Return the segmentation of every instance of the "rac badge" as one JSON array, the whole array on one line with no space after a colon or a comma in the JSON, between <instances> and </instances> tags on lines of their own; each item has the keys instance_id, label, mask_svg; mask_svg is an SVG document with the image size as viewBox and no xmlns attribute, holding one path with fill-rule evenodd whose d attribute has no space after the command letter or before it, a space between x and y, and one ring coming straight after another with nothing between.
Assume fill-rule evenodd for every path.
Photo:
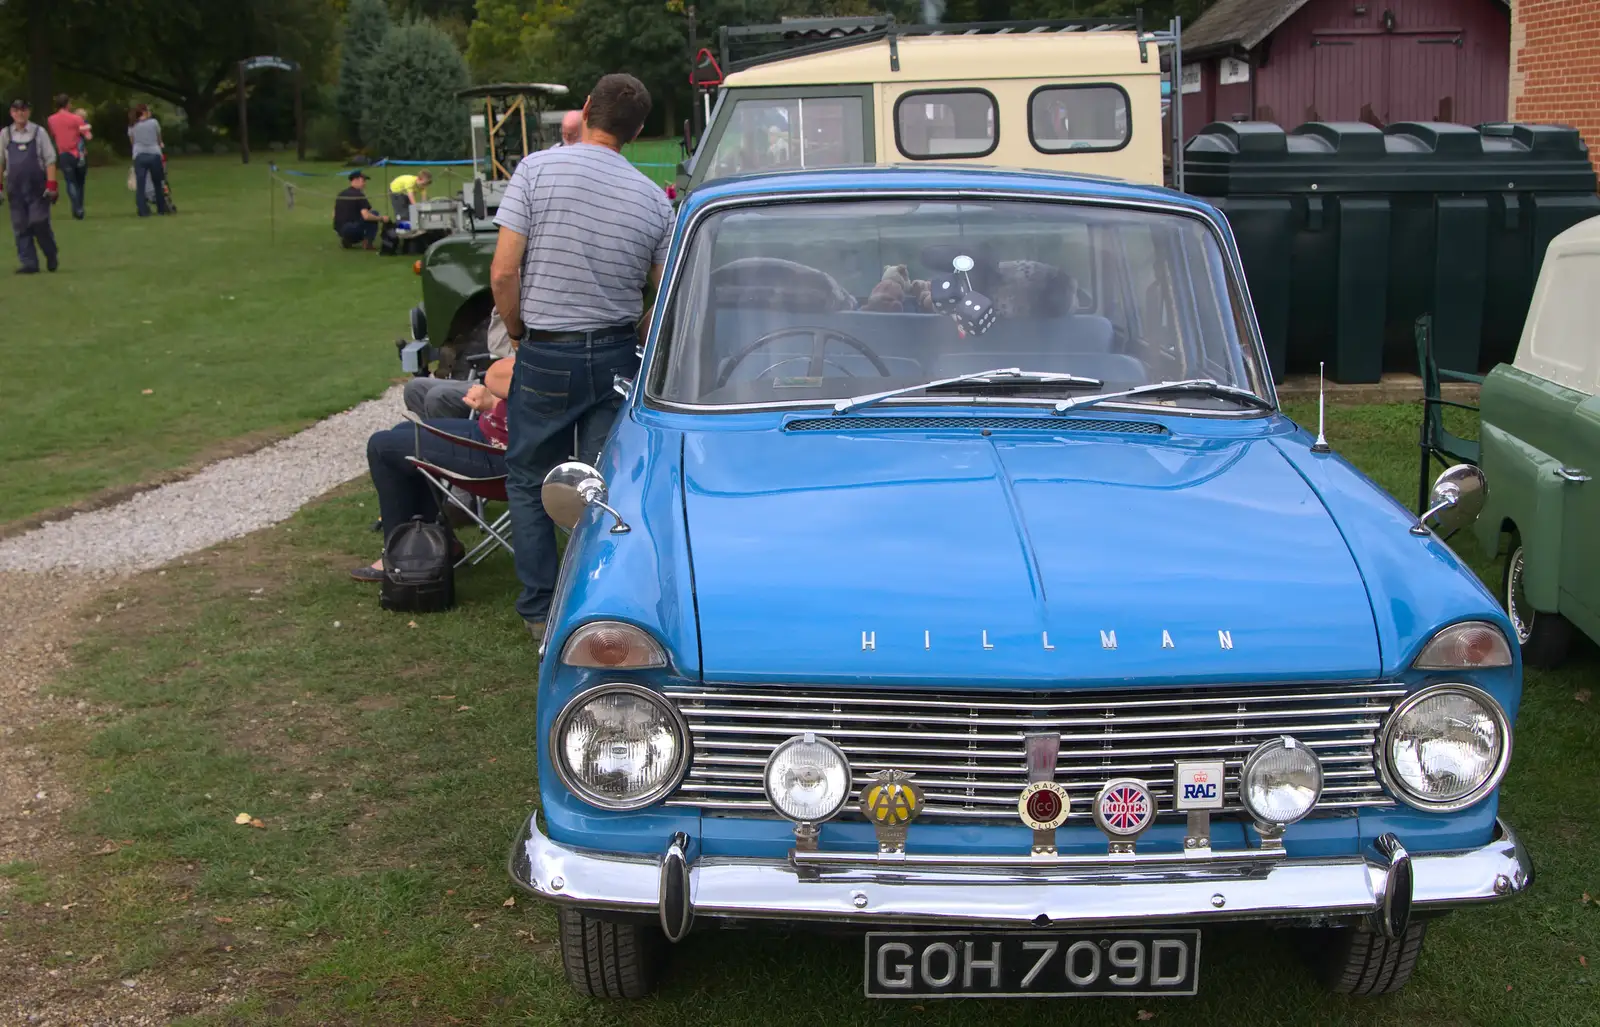
<instances>
[{"instance_id":1,"label":"rac badge","mask_svg":"<svg viewBox=\"0 0 1600 1027\"><path fill-rule=\"evenodd\" d=\"M921 813L924 803L923 793L911 780L910 774L894 769L875 772L860 793L860 810L874 829L881 853L903 853L909 824Z\"/></svg>"},{"instance_id":2,"label":"rac badge","mask_svg":"<svg viewBox=\"0 0 1600 1027\"><path fill-rule=\"evenodd\" d=\"M1070 799L1067 790L1053 781L1035 781L1024 788L1018 801L1018 812L1023 822L1034 831L1053 831L1064 823L1069 813Z\"/></svg>"},{"instance_id":3,"label":"rac badge","mask_svg":"<svg viewBox=\"0 0 1600 1027\"><path fill-rule=\"evenodd\" d=\"M1119 778L1108 782L1098 794L1094 802L1093 813L1096 823L1111 839L1113 851L1131 851L1132 843L1154 822L1155 804L1149 789L1143 782L1129 778Z\"/></svg>"}]
</instances>

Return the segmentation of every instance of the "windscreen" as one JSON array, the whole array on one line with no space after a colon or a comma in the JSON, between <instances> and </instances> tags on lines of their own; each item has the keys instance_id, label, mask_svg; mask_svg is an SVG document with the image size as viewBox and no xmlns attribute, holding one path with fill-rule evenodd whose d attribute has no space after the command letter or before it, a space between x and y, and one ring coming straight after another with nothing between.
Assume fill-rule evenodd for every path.
<instances>
[{"instance_id":1,"label":"windscreen","mask_svg":"<svg viewBox=\"0 0 1600 1027\"><path fill-rule=\"evenodd\" d=\"M1215 232L1199 218L1153 210L1025 200L867 200L792 202L728 209L699 221L669 299L671 304L649 380L651 398L674 404L716 406L818 403L1001 367L1098 379L1106 392L1178 379L1205 378L1265 395L1266 385L1252 346L1242 345L1242 302ZM1201 395L1161 395L1144 401L1203 410L1237 410L1237 401ZM1060 399L1061 391L1013 383L1004 391L1011 400ZM958 387L937 392L942 399L963 394ZM994 388L969 391L994 398Z\"/></svg>"}]
</instances>

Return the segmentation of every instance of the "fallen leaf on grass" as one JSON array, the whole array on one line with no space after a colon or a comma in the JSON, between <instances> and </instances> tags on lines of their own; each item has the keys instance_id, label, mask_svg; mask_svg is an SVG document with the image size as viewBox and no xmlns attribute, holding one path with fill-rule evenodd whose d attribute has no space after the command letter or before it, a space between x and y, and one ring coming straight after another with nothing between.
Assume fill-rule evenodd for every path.
<instances>
[{"instance_id":1,"label":"fallen leaf on grass","mask_svg":"<svg viewBox=\"0 0 1600 1027\"><path fill-rule=\"evenodd\" d=\"M221 924L226 924L234 922L232 917L217 916L213 918L216 923Z\"/></svg>"},{"instance_id":2,"label":"fallen leaf on grass","mask_svg":"<svg viewBox=\"0 0 1600 1027\"><path fill-rule=\"evenodd\" d=\"M241 812L234 817L234 822L238 825L246 825L250 824L253 818L248 812Z\"/></svg>"},{"instance_id":3,"label":"fallen leaf on grass","mask_svg":"<svg viewBox=\"0 0 1600 1027\"><path fill-rule=\"evenodd\" d=\"M408 622L408 628L414 629L418 627L418 625L416 621L413 620Z\"/></svg>"},{"instance_id":4,"label":"fallen leaf on grass","mask_svg":"<svg viewBox=\"0 0 1600 1027\"><path fill-rule=\"evenodd\" d=\"M448 695L436 695L432 697L437 700L452 700L458 697L454 694L450 694Z\"/></svg>"},{"instance_id":5,"label":"fallen leaf on grass","mask_svg":"<svg viewBox=\"0 0 1600 1027\"><path fill-rule=\"evenodd\" d=\"M1579 965L1584 968L1587 968L1588 962L1586 956L1580 955L1578 958Z\"/></svg>"},{"instance_id":6,"label":"fallen leaf on grass","mask_svg":"<svg viewBox=\"0 0 1600 1027\"><path fill-rule=\"evenodd\" d=\"M1590 700L1592 693L1590 689L1584 688L1577 691L1574 695L1574 699L1581 703L1586 703Z\"/></svg>"},{"instance_id":7,"label":"fallen leaf on grass","mask_svg":"<svg viewBox=\"0 0 1600 1027\"><path fill-rule=\"evenodd\" d=\"M503 907L514 907L516 903L516 898L513 896L507 898L502 904Z\"/></svg>"},{"instance_id":8,"label":"fallen leaf on grass","mask_svg":"<svg viewBox=\"0 0 1600 1027\"><path fill-rule=\"evenodd\" d=\"M142 395L152 395L154 390L150 388L142 389Z\"/></svg>"},{"instance_id":9,"label":"fallen leaf on grass","mask_svg":"<svg viewBox=\"0 0 1600 1027\"><path fill-rule=\"evenodd\" d=\"M1137 1019L1140 1021L1146 1021L1153 1020L1156 1016L1155 1012L1146 1010L1139 1010L1137 1013Z\"/></svg>"},{"instance_id":10,"label":"fallen leaf on grass","mask_svg":"<svg viewBox=\"0 0 1600 1027\"><path fill-rule=\"evenodd\" d=\"M1583 892L1581 899L1581 904L1588 905L1591 901L1591 897L1589 893Z\"/></svg>"},{"instance_id":11,"label":"fallen leaf on grass","mask_svg":"<svg viewBox=\"0 0 1600 1027\"><path fill-rule=\"evenodd\" d=\"M1506 992L1510 992L1514 989L1512 985L1508 984L1505 988Z\"/></svg>"},{"instance_id":12,"label":"fallen leaf on grass","mask_svg":"<svg viewBox=\"0 0 1600 1027\"><path fill-rule=\"evenodd\" d=\"M469 705L462 705L457 708L456 712L461 712L470 710L472 707Z\"/></svg>"},{"instance_id":13,"label":"fallen leaf on grass","mask_svg":"<svg viewBox=\"0 0 1600 1027\"><path fill-rule=\"evenodd\" d=\"M448 889L444 892L446 896L451 896L457 893L455 889Z\"/></svg>"}]
</instances>

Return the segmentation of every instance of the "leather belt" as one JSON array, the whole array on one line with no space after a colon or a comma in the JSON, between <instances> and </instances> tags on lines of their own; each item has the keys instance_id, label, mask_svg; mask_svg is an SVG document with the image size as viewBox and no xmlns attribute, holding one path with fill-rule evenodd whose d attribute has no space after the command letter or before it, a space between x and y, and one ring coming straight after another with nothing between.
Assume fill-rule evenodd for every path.
<instances>
[{"instance_id":1,"label":"leather belt","mask_svg":"<svg viewBox=\"0 0 1600 1027\"><path fill-rule=\"evenodd\" d=\"M637 333L636 325L626 324L595 329L587 331L553 331L533 329L528 329L527 340L548 343L584 343L626 335L633 335Z\"/></svg>"}]
</instances>

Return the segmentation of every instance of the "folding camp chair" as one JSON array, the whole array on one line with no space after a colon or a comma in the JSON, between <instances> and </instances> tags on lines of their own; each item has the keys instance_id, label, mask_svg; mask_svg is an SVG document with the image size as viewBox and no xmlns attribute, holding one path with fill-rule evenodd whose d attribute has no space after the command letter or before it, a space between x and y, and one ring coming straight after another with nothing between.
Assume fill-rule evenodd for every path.
<instances>
[{"instance_id":1,"label":"folding camp chair","mask_svg":"<svg viewBox=\"0 0 1600 1027\"><path fill-rule=\"evenodd\" d=\"M1479 411L1477 406L1444 399L1442 395L1442 380L1482 385L1484 377L1476 374L1440 369L1434 356L1431 314L1424 314L1415 321L1415 338L1418 352L1419 374L1422 378L1424 411L1420 433L1421 466L1419 480L1418 515L1427 509L1431 489L1429 479L1432 461L1437 458L1441 463L1463 462L1478 465L1481 454L1481 443L1452 434L1444 426L1443 407Z\"/></svg>"},{"instance_id":2,"label":"folding camp chair","mask_svg":"<svg viewBox=\"0 0 1600 1027\"><path fill-rule=\"evenodd\" d=\"M488 520L486 504L490 502L507 502L506 475L483 478L464 475L416 456L407 456L406 460L415 467L446 501L461 511L486 533L486 537L458 560L456 566L480 563L497 546L504 548L508 554L514 552L509 538L510 514L508 509L492 522ZM418 434L420 454L420 432L425 431L440 439L467 449L503 455L504 450L497 446L446 432L409 413L406 417L413 422ZM455 486L475 499L473 503L464 502L450 486Z\"/></svg>"}]
</instances>

